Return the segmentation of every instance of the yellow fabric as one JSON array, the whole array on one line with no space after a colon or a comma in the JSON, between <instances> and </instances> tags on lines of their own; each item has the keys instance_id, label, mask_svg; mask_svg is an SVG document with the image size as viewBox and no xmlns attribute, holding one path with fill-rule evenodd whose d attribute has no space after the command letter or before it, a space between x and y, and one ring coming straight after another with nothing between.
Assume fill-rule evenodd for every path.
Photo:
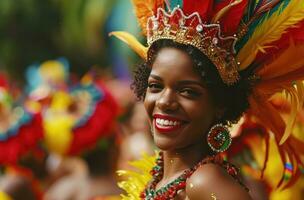
<instances>
[{"instance_id":1,"label":"yellow fabric","mask_svg":"<svg viewBox=\"0 0 304 200\"><path fill-rule=\"evenodd\" d=\"M64 116L58 115L60 116L53 117L53 119L44 121L45 137L46 144L49 150L56 153L60 154L64 154L67 150L71 142L72 138L72 134L71 130L73 123L72 119L66 116Z\"/></svg>"},{"instance_id":2,"label":"yellow fabric","mask_svg":"<svg viewBox=\"0 0 304 200\"><path fill-rule=\"evenodd\" d=\"M0 200L13 200L9 195L2 191L0 191Z\"/></svg>"},{"instance_id":3,"label":"yellow fabric","mask_svg":"<svg viewBox=\"0 0 304 200\"><path fill-rule=\"evenodd\" d=\"M65 76L66 76L64 67L62 63L55 60L51 60L43 63L41 65L39 69L39 71L44 80L53 82L53 83L57 82L61 82L65 80Z\"/></svg>"},{"instance_id":4,"label":"yellow fabric","mask_svg":"<svg viewBox=\"0 0 304 200\"><path fill-rule=\"evenodd\" d=\"M64 92L58 92L54 95L52 103L50 107L47 111L43 122L45 138L45 142L49 150L55 153L61 154L65 154L68 149L73 137L72 134L72 128L75 122L75 120L72 116L67 114L66 110L71 102L71 100L68 94Z\"/></svg>"},{"instance_id":5,"label":"yellow fabric","mask_svg":"<svg viewBox=\"0 0 304 200\"><path fill-rule=\"evenodd\" d=\"M140 194L144 189L146 185L152 177L150 173L150 171L153 167L155 165L155 161L157 152L155 156L149 156L145 154L144 153L143 158L137 161L130 162L130 165L134 167L136 169L133 171L121 170L117 172L119 176L121 176L124 180L118 183L118 186L123 189L126 193L121 195L122 199L123 200L140 200Z\"/></svg>"},{"instance_id":6,"label":"yellow fabric","mask_svg":"<svg viewBox=\"0 0 304 200\"><path fill-rule=\"evenodd\" d=\"M261 52L265 53L267 48L272 47L267 45L281 38L282 34L284 34L287 29L295 26L296 24L304 19L304 5L303 0L291 0L287 7L282 11L283 6L279 9L270 17L264 21L257 27L252 36L240 51L237 56L237 59L240 63L240 70L246 69L253 61L258 53Z\"/></svg>"}]
</instances>

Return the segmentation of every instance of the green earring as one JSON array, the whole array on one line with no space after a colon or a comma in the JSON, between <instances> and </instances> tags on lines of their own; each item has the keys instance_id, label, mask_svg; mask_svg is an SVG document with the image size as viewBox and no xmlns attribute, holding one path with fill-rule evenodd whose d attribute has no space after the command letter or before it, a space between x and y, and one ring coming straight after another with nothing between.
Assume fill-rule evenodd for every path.
<instances>
[{"instance_id":1,"label":"green earring","mask_svg":"<svg viewBox=\"0 0 304 200\"><path fill-rule=\"evenodd\" d=\"M208 133L207 138L207 140L208 144L213 151L217 152L217 153L226 151L229 147L231 144L232 140L228 129L222 124L217 124L213 126Z\"/></svg>"}]
</instances>

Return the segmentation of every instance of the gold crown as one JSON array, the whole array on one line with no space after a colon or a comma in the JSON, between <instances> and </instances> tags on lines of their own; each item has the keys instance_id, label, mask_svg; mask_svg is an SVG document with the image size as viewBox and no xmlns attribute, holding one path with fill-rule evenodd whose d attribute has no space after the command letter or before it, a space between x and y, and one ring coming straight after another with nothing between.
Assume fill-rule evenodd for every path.
<instances>
[{"instance_id":1,"label":"gold crown","mask_svg":"<svg viewBox=\"0 0 304 200\"><path fill-rule=\"evenodd\" d=\"M197 48L213 62L217 69L224 83L231 85L235 83L239 80L238 65L234 55L235 53L235 44L237 40L236 35L224 37L221 34L220 24L207 24L203 23L197 11L188 16L186 16L180 8L176 7L172 12L167 12L162 8L157 8L157 15L149 18L147 22L147 42L149 47L156 41L160 39L170 39L178 43L189 45L191 45Z\"/></svg>"}]
</instances>

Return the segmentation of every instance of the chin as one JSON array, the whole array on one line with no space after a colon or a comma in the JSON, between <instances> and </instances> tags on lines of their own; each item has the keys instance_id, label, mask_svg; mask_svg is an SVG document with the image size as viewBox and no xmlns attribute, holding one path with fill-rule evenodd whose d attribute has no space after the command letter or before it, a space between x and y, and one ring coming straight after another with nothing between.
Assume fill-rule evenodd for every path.
<instances>
[{"instance_id":1,"label":"chin","mask_svg":"<svg viewBox=\"0 0 304 200\"><path fill-rule=\"evenodd\" d=\"M187 144L181 145L182 144L177 144L177 142L173 142L172 139L156 138L154 138L154 142L157 148L163 151L173 151L178 149L182 149L188 146Z\"/></svg>"},{"instance_id":2,"label":"chin","mask_svg":"<svg viewBox=\"0 0 304 200\"><path fill-rule=\"evenodd\" d=\"M154 142L157 148L158 148L163 151L165 151L174 150L176 147L176 145L170 141L166 141L166 139L164 139L154 138Z\"/></svg>"}]
</instances>

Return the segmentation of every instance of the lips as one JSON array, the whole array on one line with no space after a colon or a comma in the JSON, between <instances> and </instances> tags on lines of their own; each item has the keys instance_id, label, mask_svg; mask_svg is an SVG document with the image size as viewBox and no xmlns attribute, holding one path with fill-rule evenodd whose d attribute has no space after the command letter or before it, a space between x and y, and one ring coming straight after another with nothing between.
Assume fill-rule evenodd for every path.
<instances>
[{"instance_id":1,"label":"lips","mask_svg":"<svg viewBox=\"0 0 304 200\"><path fill-rule=\"evenodd\" d=\"M186 122L187 121L178 118L166 115L156 114L154 115L153 116L154 120L154 125L157 130L161 133L169 133L174 131L182 127Z\"/></svg>"}]
</instances>

